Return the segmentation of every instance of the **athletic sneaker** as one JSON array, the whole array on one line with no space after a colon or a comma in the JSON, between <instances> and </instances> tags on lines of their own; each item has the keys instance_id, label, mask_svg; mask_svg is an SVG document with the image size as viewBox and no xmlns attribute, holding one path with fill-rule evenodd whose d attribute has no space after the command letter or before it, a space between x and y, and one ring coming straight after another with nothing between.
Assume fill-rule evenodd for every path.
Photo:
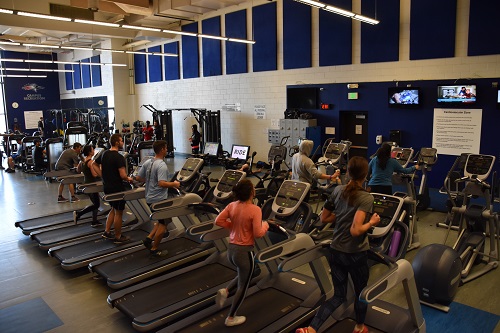
<instances>
[{"instance_id":1,"label":"athletic sneaker","mask_svg":"<svg viewBox=\"0 0 500 333\"><path fill-rule=\"evenodd\" d=\"M151 238L147 237L143 240L143 245L149 250L151 250L152 245L152 241L153 241Z\"/></svg>"},{"instance_id":2,"label":"athletic sneaker","mask_svg":"<svg viewBox=\"0 0 500 333\"><path fill-rule=\"evenodd\" d=\"M231 327L229 326L235 326L243 324L246 320L246 317L244 316L234 316L232 319L226 318L225 322L225 326Z\"/></svg>"},{"instance_id":3,"label":"athletic sneaker","mask_svg":"<svg viewBox=\"0 0 500 333\"><path fill-rule=\"evenodd\" d=\"M5 171L5 172L10 173L15 173L15 170L10 168L7 168Z\"/></svg>"},{"instance_id":4,"label":"athletic sneaker","mask_svg":"<svg viewBox=\"0 0 500 333\"><path fill-rule=\"evenodd\" d=\"M120 244L128 242L131 240L130 237L124 236L123 235L119 238L115 238L114 241L115 244Z\"/></svg>"},{"instance_id":5,"label":"athletic sneaker","mask_svg":"<svg viewBox=\"0 0 500 333\"><path fill-rule=\"evenodd\" d=\"M105 232L102 234L102 238L109 239L113 239L113 240L115 239L115 235L113 233L109 232Z\"/></svg>"},{"instance_id":6,"label":"athletic sneaker","mask_svg":"<svg viewBox=\"0 0 500 333\"><path fill-rule=\"evenodd\" d=\"M367 326L365 325L362 330L357 330L356 327L354 328L353 333L369 333Z\"/></svg>"},{"instance_id":7,"label":"athletic sneaker","mask_svg":"<svg viewBox=\"0 0 500 333\"><path fill-rule=\"evenodd\" d=\"M71 198L71 202L77 202L81 200L75 196L72 196Z\"/></svg>"},{"instance_id":8,"label":"athletic sneaker","mask_svg":"<svg viewBox=\"0 0 500 333\"><path fill-rule=\"evenodd\" d=\"M227 289L223 288L224 289L219 289L217 292L215 300L216 304L221 308L223 307L226 300L228 296L228 292Z\"/></svg>"},{"instance_id":9,"label":"athletic sneaker","mask_svg":"<svg viewBox=\"0 0 500 333\"><path fill-rule=\"evenodd\" d=\"M64 203L70 201L62 196L59 196L57 202L60 203Z\"/></svg>"},{"instance_id":10,"label":"athletic sneaker","mask_svg":"<svg viewBox=\"0 0 500 333\"><path fill-rule=\"evenodd\" d=\"M150 257L158 257L166 255L167 253L166 251L164 252L161 251L157 249L158 250L150 250Z\"/></svg>"},{"instance_id":11,"label":"athletic sneaker","mask_svg":"<svg viewBox=\"0 0 500 333\"><path fill-rule=\"evenodd\" d=\"M78 216L77 211L73 211L73 220L74 224L77 224L78 218Z\"/></svg>"},{"instance_id":12,"label":"athletic sneaker","mask_svg":"<svg viewBox=\"0 0 500 333\"><path fill-rule=\"evenodd\" d=\"M97 228L103 225L99 222L97 221L93 222L91 222L91 227L93 228Z\"/></svg>"}]
</instances>

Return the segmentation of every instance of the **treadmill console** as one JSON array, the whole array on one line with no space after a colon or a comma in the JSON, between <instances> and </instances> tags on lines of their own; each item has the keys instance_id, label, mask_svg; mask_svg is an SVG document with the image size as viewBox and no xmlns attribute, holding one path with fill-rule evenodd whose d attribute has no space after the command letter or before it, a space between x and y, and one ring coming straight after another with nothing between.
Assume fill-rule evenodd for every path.
<instances>
[{"instance_id":1,"label":"treadmill console","mask_svg":"<svg viewBox=\"0 0 500 333\"><path fill-rule=\"evenodd\" d=\"M272 211L281 216L288 216L294 213L300 204L306 196L310 188L310 184L304 182L289 180L285 180L282 184L273 202L272 207Z\"/></svg>"},{"instance_id":2,"label":"treadmill console","mask_svg":"<svg viewBox=\"0 0 500 333\"><path fill-rule=\"evenodd\" d=\"M405 169L413 156L413 154L414 150L412 148L392 147L391 150L391 157L397 160L402 167Z\"/></svg>"},{"instance_id":3,"label":"treadmill console","mask_svg":"<svg viewBox=\"0 0 500 333\"><path fill-rule=\"evenodd\" d=\"M284 160L286 156L286 152L287 150L286 146L277 145L273 145L270 149L268 155L268 162L272 163L274 161L276 162Z\"/></svg>"},{"instance_id":4,"label":"treadmill console","mask_svg":"<svg viewBox=\"0 0 500 333\"><path fill-rule=\"evenodd\" d=\"M245 178L246 174L245 172L238 170L226 170L217 184L214 190L214 194L215 198L220 199L226 199L232 194L232 190L235 185L240 181Z\"/></svg>"},{"instance_id":5,"label":"treadmill console","mask_svg":"<svg viewBox=\"0 0 500 333\"><path fill-rule=\"evenodd\" d=\"M391 229L394 223L399 217L404 202L403 198L391 195L386 195L375 193L371 193L374 197L373 209L373 213L377 213L380 217L381 221L377 226L369 230L368 233L369 237L374 238L385 236Z\"/></svg>"},{"instance_id":6,"label":"treadmill console","mask_svg":"<svg viewBox=\"0 0 500 333\"><path fill-rule=\"evenodd\" d=\"M479 180L485 180L489 175L494 164L496 158L492 155L474 154L470 154L467 159L464 170L464 176L471 178L474 174Z\"/></svg>"},{"instance_id":7,"label":"treadmill console","mask_svg":"<svg viewBox=\"0 0 500 333\"><path fill-rule=\"evenodd\" d=\"M200 170L203 165L204 160L200 158L188 158L181 169L178 173L176 179L181 182L186 182L196 175L196 173Z\"/></svg>"},{"instance_id":8,"label":"treadmill console","mask_svg":"<svg viewBox=\"0 0 500 333\"><path fill-rule=\"evenodd\" d=\"M436 148L421 148L418 158L418 163L424 164L428 166L433 166L436 162L438 157Z\"/></svg>"}]
</instances>

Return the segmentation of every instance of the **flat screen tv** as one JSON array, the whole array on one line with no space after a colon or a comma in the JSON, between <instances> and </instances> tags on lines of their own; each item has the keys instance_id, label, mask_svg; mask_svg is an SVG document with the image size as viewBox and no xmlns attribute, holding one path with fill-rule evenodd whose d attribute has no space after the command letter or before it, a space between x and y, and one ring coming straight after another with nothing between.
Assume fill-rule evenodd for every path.
<instances>
[{"instance_id":1,"label":"flat screen tv","mask_svg":"<svg viewBox=\"0 0 500 333\"><path fill-rule=\"evenodd\" d=\"M388 92L388 103L390 107L415 107L420 105L420 89L416 87L389 87Z\"/></svg>"},{"instance_id":2,"label":"flat screen tv","mask_svg":"<svg viewBox=\"0 0 500 333\"><path fill-rule=\"evenodd\" d=\"M438 104L445 105L468 105L476 103L476 85L439 85L437 88L437 100Z\"/></svg>"},{"instance_id":3,"label":"flat screen tv","mask_svg":"<svg viewBox=\"0 0 500 333\"><path fill-rule=\"evenodd\" d=\"M497 92L497 104L496 104L498 109L500 109L500 89L498 89Z\"/></svg>"},{"instance_id":4,"label":"flat screen tv","mask_svg":"<svg viewBox=\"0 0 500 333\"><path fill-rule=\"evenodd\" d=\"M206 142L205 145L204 150L204 154L206 154L210 156L218 156L219 147L219 143L215 142Z\"/></svg>"},{"instance_id":5,"label":"flat screen tv","mask_svg":"<svg viewBox=\"0 0 500 333\"><path fill-rule=\"evenodd\" d=\"M231 158L239 159L242 160L246 161L248 159L250 148L250 146L240 145L234 145L233 143L231 153Z\"/></svg>"},{"instance_id":6,"label":"flat screen tv","mask_svg":"<svg viewBox=\"0 0 500 333\"><path fill-rule=\"evenodd\" d=\"M319 88L287 88L287 108L290 109L296 108L297 109L318 109L319 107L318 101L319 97Z\"/></svg>"}]
</instances>

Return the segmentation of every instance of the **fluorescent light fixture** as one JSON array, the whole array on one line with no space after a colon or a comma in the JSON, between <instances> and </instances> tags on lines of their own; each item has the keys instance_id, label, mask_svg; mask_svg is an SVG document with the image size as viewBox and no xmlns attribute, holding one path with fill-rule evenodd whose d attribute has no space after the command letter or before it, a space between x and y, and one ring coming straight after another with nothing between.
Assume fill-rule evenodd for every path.
<instances>
[{"instance_id":1,"label":"fluorescent light fixture","mask_svg":"<svg viewBox=\"0 0 500 333\"><path fill-rule=\"evenodd\" d=\"M112 23L99 21L95 21L78 19L74 19L75 24L76 23L80 23L87 24L104 26L113 27L120 27L120 25L116 23Z\"/></svg>"},{"instance_id":2,"label":"fluorescent light fixture","mask_svg":"<svg viewBox=\"0 0 500 333\"><path fill-rule=\"evenodd\" d=\"M30 47L45 48L59 48L59 46L57 45L53 45L39 44L23 43L22 42L22 46Z\"/></svg>"},{"instance_id":3,"label":"fluorescent light fixture","mask_svg":"<svg viewBox=\"0 0 500 333\"><path fill-rule=\"evenodd\" d=\"M361 15L357 14L352 18L366 23L368 23L374 25L379 23L380 21Z\"/></svg>"},{"instance_id":4,"label":"fluorescent light fixture","mask_svg":"<svg viewBox=\"0 0 500 333\"><path fill-rule=\"evenodd\" d=\"M57 64L79 64L79 62L71 61L60 61L54 60L56 61L52 61L52 63Z\"/></svg>"},{"instance_id":5,"label":"fluorescent light fixture","mask_svg":"<svg viewBox=\"0 0 500 333\"><path fill-rule=\"evenodd\" d=\"M178 54L168 53L162 53L156 52L152 52L152 54L150 55L163 56L174 57L178 57Z\"/></svg>"},{"instance_id":6,"label":"fluorescent light fixture","mask_svg":"<svg viewBox=\"0 0 500 333\"><path fill-rule=\"evenodd\" d=\"M15 13L11 10L5 9L4 9L0 8L0 13L11 14Z\"/></svg>"},{"instance_id":7,"label":"fluorescent light fixture","mask_svg":"<svg viewBox=\"0 0 500 333\"><path fill-rule=\"evenodd\" d=\"M347 17L358 20L362 22L367 23L374 25L380 23L380 21L355 13L350 11L317 1L313 0L293 0L295 1L309 5L313 7L316 7L324 10L330 12Z\"/></svg>"},{"instance_id":8,"label":"fluorescent light fixture","mask_svg":"<svg viewBox=\"0 0 500 333\"><path fill-rule=\"evenodd\" d=\"M24 62L29 63L42 63L49 64L54 62L51 60L37 60L25 59Z\"/></svg>"},{"instance_id":9,"label":"fluorescent light fixture","mask_svg":"<svg viewBox=\"0 0 500 333\"><path fill-rule=\"evenodd\" d=\"M15 42L0 41L0 44L5 45L21 45L21 43Z\"/></svg>"},{"instance_id":10,"label":"fluorescent light fixture","mask_svg":"<svg viewBox=\"0 0 500 333\"><path fill-rule=\"evenodd\" d=\"M7 71L30 71L30 69L26 68L0 68L0 70Z\"/></svg>"},{"instance_id":11,"label":"fluorescent light fixture","mask_svg":"<svg viewBox=\"0 0 500 333\"><path fill-rule=\"evenodd\" d=\"M125 25L121 25L122 28L132 29L139 30L153 31L157 32L161 32L162 30L158 28L154 28L138 26Z\"/></svg>"},{"instance_id":12,"label":"fluorescent light fixture","mask_svg":"<svg viewBox=\"0 0 500 333\"><path fill-rule=\"evenodd\" d=\"M349 11L329 5L322 9L331 12L344 16L348 17L352 17L356 15L355 14Z\"/></svg>"},{"instance_id":13,"label":"fluorescent light fixture","mask_svg":"<svg viewBox=\"0 0 500 333\"><path fill-rule=\"evenodd\" d=\"M165 29L161 31L165 33L170 33L174 34L190 36L196 37L197 35L197 33L188 32L172 30Z\"/></svg>"},{"instance_id":14,"label":"fluorescent light fixture","mask_svg":"<svg viewBox=\"0 0 500 333\"><path fill-rule=\"evenodd\" d=\"M24 59L10 58L0 58L1 61L6 62L24 62Z\"/></svg>"},{"instance_id":15,"label":"fluorescent light fixture","mask_svg":"<svg viewBox=\"0 0 500 333\"><path fill-rule=\"evenodd\" d=\"M16 62L35 63L39 63L52 64L50 63L59 64L72 64L79 65L77 64L95 65L99 65L104 66L104 65L121 67L124 66L128 66L125 64L103 63L85 63L72 61L68 61L46 60L36 60L26 59L4 58L0 58L0 61L5 62Z\"/></svg>"},{"instance_id":16,"label":"fluorescent light fixture","mask_svg":"<svg viewBox=\"0 0 500 333\"><path fill-rule=\"evenodd\" d=\"M3 75L5 74L0 74L0 77L15 78L45 78L48 76L44 75L13 75L9 74Z\"/></svg>"},{"instance_id":17,"label":"fluorescent light fixture","mask_svg":"<svg viewBox=\"0 0 500 333\"><path fill-rule=\"evenodd\" d=\"M22 16L39 18L53 20L62 21L71 22L71 20L70 18L47 15L35 13L26 12L18 11L17 14L18 15Z\"/></svg>"},{"instance_id":18,"label":"fluorescent light fixture","mask_svg":"<svg viewBox=\"0 0 500 333\"><path fill-rule=\"evenodd\" d=\"M255 41L251 40L247 40L235 38L228 38L228 41L231 42L235 42L251 44L255 44Z\"/></svg>"},{"instance_id":19,"label":"fluorescent light fixture","mask_svg":"<svg viewBox=\"0 0 500 333\"><path fill-rule=\"evenodd\" d=\"M312 0L297 0L295 1L300 2L314 7L321 8L325 7L326 5L320 2Z\"/></svg>"},{"instance_id":20,"label":"fluorescent light fixture","mask_svg":"<svg viewBox=\"0 0 500 333\"><path fill-rule=\"evenodd\" d=\"M6 71L15 71L34 72L75 72L72 70L67 70L51 69L47 69L29 68L0 68L0 72L1 70Z\"/></svg>"},{"instance_id":21,"label":"fluorescent light fixture","mask_svg":"<svg viewBox=\"0 0 500 333\"><path fill-rule=\"evenodd\" d=\"M210 35L202 34L198 34L197 37L202 38L214 39L219 40L228 40L228 38L226 37Z\"/></svg>"},{"instance_id":22,"label":"fluorescent light fixture","mask_svg":"<svg viewBox=\"0 0 500 333\"><path fill-rule=\"evenodd\" d=\"M77 50L84 50L93 51L94 49L90 47L82 47L70 46L72 47L64 46L60 46L60 49Z\"/></svg>"},{"instance_id":23,"label":"fluorescent light fixture","mask_svg":"<svg viewBox=\"0 0 500 333\"><path fill-rule=\"evenodd\" d=\"M150 54L149 52L141 51L125 51L126 54L141 54L146 55Z\"/></svg>"}]
</instances>

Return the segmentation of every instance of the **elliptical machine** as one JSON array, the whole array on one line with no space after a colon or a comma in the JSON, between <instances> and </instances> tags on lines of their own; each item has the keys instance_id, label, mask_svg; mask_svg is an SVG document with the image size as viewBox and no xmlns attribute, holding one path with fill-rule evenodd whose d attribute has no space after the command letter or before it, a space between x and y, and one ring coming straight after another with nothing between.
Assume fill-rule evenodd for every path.
<instances>
[{"instance_id":1,"label":"elliptical machine","mask_svg":"<svg viewBox=\"0 0 500 333\"><path fill-rule=\"evenodd\" d=\"M469 154L464 169L464 177L456 180L458 182L465 182L465 186L462 192L463 196L471 198L470 202L464 200L462 205L458 206L447 186L447 192L453 205L452 214L459 214L459 232L458 239L452 247L441 244L431 244L421 249L417 254L412 264L415 274L420 299L422 303L446 312L450 311L448 306L455 296L459 286L479 277L498 267L500 259L498 250L500 242L496 236L500 230L498 215L493 211L491 186L485 181L489 176L496 156L479 154ZM472 266L482 264L481 268L472 273ZM444 242L446 242L452 225L450 222ZM477 198L485 201L484 205L477 204ZM487 253L485 249L489 237L489 248Z\"/></svg>"}]
</instances>

